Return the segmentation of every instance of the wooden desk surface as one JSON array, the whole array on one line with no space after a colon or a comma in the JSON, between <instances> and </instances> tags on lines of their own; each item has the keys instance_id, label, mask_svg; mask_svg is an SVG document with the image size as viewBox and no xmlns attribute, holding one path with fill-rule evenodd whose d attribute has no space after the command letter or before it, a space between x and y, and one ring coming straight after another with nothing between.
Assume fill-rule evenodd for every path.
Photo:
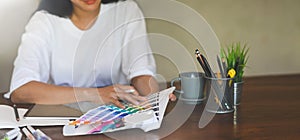
<instances>
[{"instance_id":1,"label":"wooden desk surface","mask_svg":"<svg viewBox=\"0 0 300 140\"><path fill-rule=\"evenodd\" d=\"M236 121L237 125L234 125L234 113L218 115L216 115L210 123L204 128L198 128L198 123L201 115L204 108L203 104L196 106L191 115L184 124L175 131L163 139L181 140L216 139L285 139L299 139L300 135L300 75L290 75L286 76L271 76L246 78L244 86L241 104L237 109ZM64 137L62 134L62 127L55 126L57 127L38 127L48 135L54 139L108 139L112 139L102 134L100 135L94 135L74 137ZM122 131L114 133L113 134L124 136L124 138L129 135L136 135L135 139L142 139L138 135L138 133L144 133L138 130L131 130L127 131ZM171 103L168 107L168 112L170 112L175 103ZM9 103L2 98L0 98L1 104L7 104ZM148 139L158 139L154 135L149 135ZM178 120L171 120L175 122Z\"/></svg>"}]
</instances>

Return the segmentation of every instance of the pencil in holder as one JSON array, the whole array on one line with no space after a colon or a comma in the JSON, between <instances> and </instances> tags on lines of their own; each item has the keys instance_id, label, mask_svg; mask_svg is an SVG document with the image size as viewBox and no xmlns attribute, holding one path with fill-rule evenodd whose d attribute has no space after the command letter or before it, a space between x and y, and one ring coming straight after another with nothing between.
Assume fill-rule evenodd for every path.
<instances>
[{"instance_id":1,"label":"pencil in holder","mask_svg":"<svg viewBox=\"0 0 300 140\"><path fill-rule=\"evenodd\" d=\"M207 97L206 111L214 113L229 113L234 111L234 106L233 89L233 78L214 78L205 76L206 82L206 94L208 98Z\"/></svg>"}]
</instances>

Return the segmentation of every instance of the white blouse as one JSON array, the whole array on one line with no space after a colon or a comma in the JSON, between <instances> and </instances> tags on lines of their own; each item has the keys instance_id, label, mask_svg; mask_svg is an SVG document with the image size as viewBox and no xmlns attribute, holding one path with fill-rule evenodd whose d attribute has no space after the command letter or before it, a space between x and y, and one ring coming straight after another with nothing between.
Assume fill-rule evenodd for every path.
<instances>
[{"instance_id":1,"label":"white blouse","mask_svg":"<svg viewBox=\"0 0 300 140\"><path fill-rule=\"evenodd\" d=\"M57 85L75 87L102 87L114 84L129 84L131 79L137 76L144 75L154 75L156 68L154 60L147 36L143 14L135 2L131 0L121 2L108 4L101 4L101 11L96 21L89 30L79 30L68 18L63 18L50 14L45 11L38 11L33 16L26 27L25 33L23 34L17 57L14 63L14 69L11 82L10 92L31 81L38 81Z\"/></svg>"}]
</instances>

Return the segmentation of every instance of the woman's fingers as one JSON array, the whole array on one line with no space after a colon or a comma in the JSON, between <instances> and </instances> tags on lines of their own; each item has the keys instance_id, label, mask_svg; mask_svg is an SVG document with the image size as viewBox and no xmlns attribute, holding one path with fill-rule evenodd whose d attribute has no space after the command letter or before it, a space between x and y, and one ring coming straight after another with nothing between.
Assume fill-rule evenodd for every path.
<instances>
[{"instance_id":1,"label":"woman's fingers","mask_svg":"<svg viewBox=\"0 0 300 140\"><path fill-rule=\"evenodd\" d=\"M141 102L145 101L147 99L144 97L140 96L138 92L137 92L133 86L119 85L115 85L114 87L115 91L119 97L121 99L129 102L135 105L137 105Z\"/></svg>"},{"instance_id":2,"label":"woman's fingers","mask_svg":"<svg viewBox=\"0 0 300 140\"><path fill-rule=\"evenodd\" d=\"M116 106L123 109L124 108L126 107L118 100L113 98L112 97L110 102L114 104Z\"/></svg>"},{"instance_id":3,"label":"woman's fingers","mask_svg":"<svg viewBox=\"0 0 300 140\"><path fill-rule=\"evenodd\" d=\"M173 93L169 95L169 99L172 101L176 101L176 97Z\"/></svg>"},{"instance_id":4,"label":"woman's fingers","mask_svg":"<svg viewBox=\"0 0 300 140\"><path fill-rule=\"evenodd\" d=\"M141 96L131 94L125 93L118 93L119 98L123 100L125 100L135 105L138 105L142 102L146 101L146 98Z\"/></svg>"},{"instance_id":5,"label":"woman's fingers","mask_svg":"<svg viewBox=\"0 0 300 140\"><path fill-rule=\"evenodd\" d=\"M117 106L117 107L124 108L124 105L118 100L123 100L133 104L136 105L145 105L150 102L147 101L147 97L139 96L139 93L133 88L135 87L123 85L112 85L114 86L110 86L111 91L110 94L106 94L106 97L103 98L106 98L106 103L111 103ZM174 94L170 94L169 97L171 101L176 101L176 97Z\"/></svg>"}]
</instances>

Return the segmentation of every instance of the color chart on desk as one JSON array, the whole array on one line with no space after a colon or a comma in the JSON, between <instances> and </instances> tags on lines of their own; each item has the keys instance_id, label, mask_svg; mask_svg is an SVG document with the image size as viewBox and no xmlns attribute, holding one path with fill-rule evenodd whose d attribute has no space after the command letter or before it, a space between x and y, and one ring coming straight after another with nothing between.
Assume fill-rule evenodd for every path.
<instances>
[{"instance_id":1,"label":"color chart on desk","mask_svg":"<svg viewBox=\"0 0 300 140\"><path fill-rule=\"evenodd\" d=\"M88 111L88 112L83 115L78 119L69 123L69 124L64 127L64 135L66 136L79 135L94 134L114 131L139 127L145 131L149 131L150 130L159 128L169 99L169 95L173 92L175 88L174 87L167 89L147 96L147 101L138 105L138 106L126 103L124 103L125 108L124 109L117 107L113 105L103 105Z\"/></svg>"},{"instance_id":2,"label":"color chart on desk","mask_svg":"<svg viewBox=\"0 0 300 140\"><path fill-rule=\"evenodd\" d=\"M134 128L140 128L145 131L149 131L154 129L158 129L160 127L167 104L169 99L169 95L173 92L175 88L174 87L155 93L147 96L147 101L142 103L137 106L132 104L124 103L125 108L124 109L117 107L114 105L103 105L88 111L88 112L83 115L78 119L74 121L71 121L68 125L64 126L64 136L80 135L95 134L115 131Z\"/></svg>"},{"instance_id":3,"label":"color chart on desk","mask_svg":"<svg viewBox=\"0 0 300 140\"><path fill-rule=\"evenodd\" d=\"M89 135L90 134L97 132L103 132L108 129L112 128L116 128L124 126L124 125L121 120L125 117L129 115L137 113L141 111L146 110L145 109L139 106L135 106L127 104L126 104L124 109L117 107L113 105L105 105L101 106L89 111L78 119L75 121L69 123L75 127L75 128L80 127L80 125L90 124L94 124L95 125L100 124L97 126L95 126L95 128L89 131Z\"/></svg>"}]
</instances>

